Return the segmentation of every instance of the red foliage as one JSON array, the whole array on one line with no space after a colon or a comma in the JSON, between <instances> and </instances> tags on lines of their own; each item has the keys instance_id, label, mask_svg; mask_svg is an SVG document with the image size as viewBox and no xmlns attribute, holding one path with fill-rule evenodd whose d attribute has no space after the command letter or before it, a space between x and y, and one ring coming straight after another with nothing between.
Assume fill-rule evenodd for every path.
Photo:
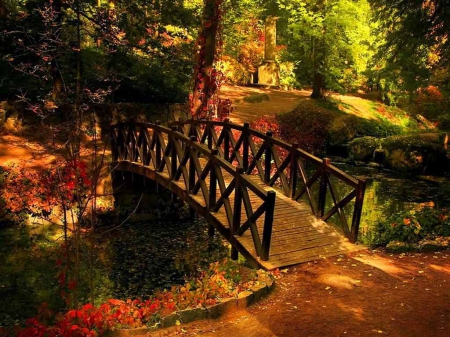
<instances>
[{"instance_id":1,"label":"red foliage","mask_svg":"<svg viewBox=\"0 0 450 337\"><path fill-rule=\"evenodd\" d=\"M31 214L45 216L51 213L52 209L57 205L63 205L68 208L80 197L86 195L91 187L92 183L88 176L87 167L85 163L81 161L70 160L65 162L61 165L39 171L32 168L23 166L22 168L12 167L2 194L9 210L15 213L25 211Z\"/></svg>"}]
</instances>

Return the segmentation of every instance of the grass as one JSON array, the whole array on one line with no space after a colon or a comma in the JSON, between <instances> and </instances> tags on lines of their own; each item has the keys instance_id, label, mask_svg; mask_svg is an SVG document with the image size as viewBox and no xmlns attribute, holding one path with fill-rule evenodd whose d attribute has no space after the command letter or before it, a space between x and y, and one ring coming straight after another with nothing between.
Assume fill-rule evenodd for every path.
<instances>
[{"instance_id":1,"label":"grass","mask_svg":"<svg viewBox=\"0 0 450 337\"><path fill-rule=\"evenodd\" d=\"M266 94L253 94L249 96L247 96L243 98L244 102L251 103L259 103L270 100L270 97Z\"/></svg>"}]
</instances>

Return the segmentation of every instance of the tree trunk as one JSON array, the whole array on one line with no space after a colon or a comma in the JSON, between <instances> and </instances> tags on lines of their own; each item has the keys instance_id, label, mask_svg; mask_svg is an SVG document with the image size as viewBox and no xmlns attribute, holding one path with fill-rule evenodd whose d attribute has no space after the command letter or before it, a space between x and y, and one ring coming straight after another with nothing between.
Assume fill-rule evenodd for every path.
<instances>
[{"instance_id":1,"label":"tree trunk","mask_svg":"<svg viewBox=\"0 0 450 337\"><path fill-rule=\"evenodd\" d=\"M312 93L310 97L314 99L319 99L323 97L322 92L323 88L324 78L323 74L320 73L316 71L314 74L313 85L313 89Z\"/></svg>"},{"instance_id":2,"label":"tree trunk","mask_svg":"<svg viewBox=\"0 0 450 337\"><path fill-rule=\"evenodd\" d=\"M8 15L8 13L5 1L4 0L0 0L0 19L6 19Z\"/></svg>"},{"instance_id":3,"label":"tree trunk","mask_svg":"<svg viewBox=\"0 0 450 337\"><path fill-rule=\"evenodd\" d=\"M62 75L59 68L57 63L58 55L57 56L58 51L52 53L51 67L52 85L52 96L53 100L61 98L61 93L63 92L64 88ZM57 0L52 2L52 8L55 14L55 21L52 34L53 35L52 39L56 44L55 49L58 49L57 41L60 41L59 36L62 24L63 17L62 8L62 4L61 0Z\"/></svg>"},{"instance_id":4,"label":"tree trunk","mask_svg":"<svg viewBox=\"0 0 450 337\"><path fill-rule=\"evenodd\" d=\"M216 40L220 17L220 2L213 0L207 0L204 8L203 21L197 44L199 48L196 68L194 72L194 85L190 105L191 115L199 117L206 116L208 100L213 96L217 89L213 68L216 51Z\"/></svg>"}]
</instances>

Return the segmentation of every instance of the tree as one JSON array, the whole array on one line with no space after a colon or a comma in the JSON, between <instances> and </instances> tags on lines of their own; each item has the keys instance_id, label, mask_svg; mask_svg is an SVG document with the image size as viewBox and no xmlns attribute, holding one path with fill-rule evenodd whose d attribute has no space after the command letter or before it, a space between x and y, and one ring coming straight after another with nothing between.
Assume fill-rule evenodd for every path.
<instances>
[{"instance_id":1,"label":"tree","mask_svg":"<svg viewBox=\"0 0 450 337\"><path fill-rule=\"evenodd\" d=\"M190 110L192 116L203 116L207 115L208 105L209 100L217 92L217 79L218 73L214 66L214 62L216 58L217 44L217 37L221 16L221 10L222 0L205 0L202 25L198 39L197 64L194 73L194 83L192 96L190 99Z\"/></svg>"},{"instance_id":2,"label":"tree","mask_svg":"<svg viewBox=\"0 0 450 337\"><path fill-rule=\"evenodd\" d=\"M313 89L311 98L322 98L324 88L344 92L362 84L362 74L365 69L366 63L370 56L369 48L371 41L369 21L370 13L370 7L366 1L342 0L335 0L307 1L297 0L287 1L279 0L280 6L289 13L289 27L292 38L289 46L292 61L296 61L298 65L297 74L301 82L311 84Z\"/></svg>"},{"instance_id":3,"label":"tree","mask_svg":"<svg viewBox=\"0 0 450 337\"><path fill-rule=\"evenodd\" d=\"M450 44L448 37L450 30L450 17L449 4L447 0L413 0L409 1L403 0L369 0L376 14L376 18L379 23L379 35L383 41L379 47L379 52L374 59L372 75L381 85L385 97L389 96L391 92L407 91L411 100L415 91L420 87L429 84L433 74L448 68L448 62L450 55ZM449 84L449 75L439 80L444 83Z\"/></svg>"}]
</instances>

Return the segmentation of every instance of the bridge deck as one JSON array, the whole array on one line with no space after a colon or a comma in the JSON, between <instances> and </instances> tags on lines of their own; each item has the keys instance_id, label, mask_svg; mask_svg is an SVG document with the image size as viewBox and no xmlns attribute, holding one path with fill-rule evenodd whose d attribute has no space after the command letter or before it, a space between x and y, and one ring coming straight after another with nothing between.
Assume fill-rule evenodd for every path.
<instances>
[{"instance_id":1,"label":"bridge deck","mask_svg":"<svg viewBox=\"0 0 450 337\"><path fill-rule=\"evenodd\" d=\"M260 181L259 176L250 176L254 183L267 191L276 191L276 196L270 256L268 261L261 260L257 256L250 231L245 232L242 236L236 235L235 237L253 259L266 270L272 270L336 255L343 254L364 249L361 245L352 244L332 226L317 218L312 214L311 209L306 203L295 201L285 195L279 190L266 185ZM229 229L225 213L223 210L216 213L209 213L215 218L226 228ZM250 196L253 209L257 209L262 203L258 198ZM263 227L263 221L257 221L259 235L262 237ZM231 176L224 175L228 186ZM230 201L235 202L233 193L230 197ZM198 201L201 202L202 198L198 196ZM241 216L244 216L244 209Z\"/></svg>"},{"instance_id":2,"label":"bridge deck","mask_svg":"<svg viewBox=\"0 0 450 337\"><path fill-rule=\"evenodd\" d=\"M306 203L295 201L285 196L282 191L268 186L261 182L258 176L248 176L254 183L267 191L272 190L276 192L275 207L270 255L268 261L263 261L257 256L250 230L246 231L242 236L238 235L232 236L238 243L237 248L246 258L252 260L268 271L322 258L351 252L363 249L363 246L350 243L344 236L338 233L334 227L317 218L312 214L311 209ZM185 189L185 184L182 177L177 181L170 181L168 171L156 172L148 167L139 164L126 161L115 164L118 171L122 169L135 172L157 181L163 185L167 182L167 187L173 191L174 184L181 190ZM217 212L211 212L205 214L217 229L229 240L231 236L226 213L223 208ZM188 195L194 203L194 208L201 213L206 207L203 195ZM260 198L250 192L250 200L254 211L263 203ZM263 227L263 219L258 219L256 223L260 237L262 237ZM225 173L224 178L227 187L232 179L231 175ZM234 191L230 196L230 203L234 203ZM206 160L200 160L202 166L206 165ZM217 191L217 200L221 192ZM245 211L243 207L242 212L243 218Z\"/></svg>"}]
</instances>

